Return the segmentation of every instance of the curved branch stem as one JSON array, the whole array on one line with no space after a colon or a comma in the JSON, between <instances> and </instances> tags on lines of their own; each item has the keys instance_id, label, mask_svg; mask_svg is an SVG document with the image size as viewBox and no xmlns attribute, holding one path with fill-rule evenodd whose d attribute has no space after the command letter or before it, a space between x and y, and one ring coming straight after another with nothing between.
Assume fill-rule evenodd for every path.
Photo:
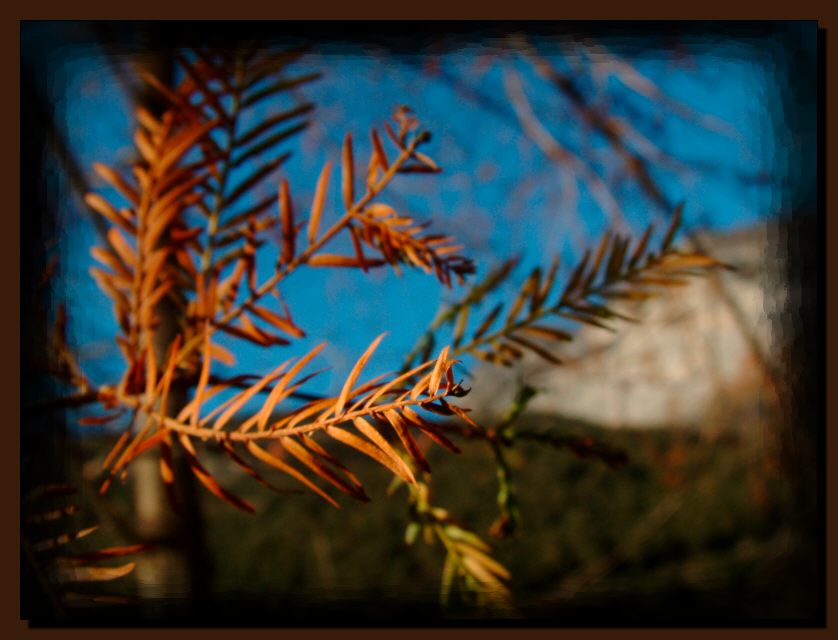
<instances>
[{"instance_id":1,"label":"curved branch stem","mask_svg":"<svg viewBox=\"0 0 838 640\"><path fill-rule=\"evenodd\" d=\"M205 427L195 427L189 426L169 417L165 417L162 421L158 412L149 413L148 417L159 425L164 425L166 429L202 439L229 440L244 442L258 440L277 439L309 433L346 422L375 413L383 413L389 410L396 410L413 406L420 406L444 399L447 393L443 391L434 395L424 398L401 400L346 412L342 415L291 428L270 430L269 426L265 431L255 432L220 431ZM133 397L122 398L122 402L125 406L134 407L139 406L139 398Z\"/></svg>"}]
</instances>

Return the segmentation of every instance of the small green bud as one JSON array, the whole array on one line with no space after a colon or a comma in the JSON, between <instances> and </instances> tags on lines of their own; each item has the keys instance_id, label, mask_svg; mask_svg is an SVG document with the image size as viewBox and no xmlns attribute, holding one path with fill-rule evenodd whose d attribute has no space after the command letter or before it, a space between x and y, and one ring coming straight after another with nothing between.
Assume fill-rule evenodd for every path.
<instances>
[{"instance_id":1,"label":"small green bud","mask_svg":"<svg viewBox=\"0 0 838 640\"><path fill-rule=\"evenodd\" d=\"M408 545L412 545L415 541L419 533L420 529L420 525L415 522L411 522L408 526L405 532L405 543Z\"/></svg>"}]
</instances>

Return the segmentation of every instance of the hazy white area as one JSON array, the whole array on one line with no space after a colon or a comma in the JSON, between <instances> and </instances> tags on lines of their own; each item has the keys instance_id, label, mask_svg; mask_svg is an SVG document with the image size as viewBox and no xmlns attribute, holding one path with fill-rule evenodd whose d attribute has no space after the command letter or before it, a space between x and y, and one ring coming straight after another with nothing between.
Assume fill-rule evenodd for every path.
<instances>
[{"instance_id":1,"label":"hazy white area","mask_svg":"<svg viewBox=\"0 0 838 640\"><path fill-rule=\"evenodd\" d=\"M484 420L504 411L510 404L516 388L516 380L523 379L542 391L530 404L530 412L545 414L558 414L614 428L744 426L765 410L761 400L763 389L762 359L781 367L781 315L785 301L784 279L777 249L778 237L772 226L763 224L723 235L704 235L699 238L708 253L738 268L736 272L720 272L715 283L712 278L695 278L689 286L671 289L655 300L619 307L640 321L636 324L621 322L614 333L586 326L579 329L574 342L563 344L553 350L566 364L560 368L528 354L518 368L508 369L486 365L477 370L471 406L478 407Z\"/></svg>"}]
</instances>

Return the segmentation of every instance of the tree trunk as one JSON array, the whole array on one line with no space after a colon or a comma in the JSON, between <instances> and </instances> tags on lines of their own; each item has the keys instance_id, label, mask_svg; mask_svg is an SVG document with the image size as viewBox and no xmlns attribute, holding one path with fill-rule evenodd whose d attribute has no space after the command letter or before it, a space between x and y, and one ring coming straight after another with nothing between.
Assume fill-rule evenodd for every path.
<instances>
[{"instance_id":1,"label":"tree trunk","mask_svg":"<svg viewBox=\"0 0 838 640\"><path fill-rule=\"evenodd\" d=\"M160 610L161 606L174 599L193 608L200 603L204 607L210 593L211 563L206 543L198 490L194 477L178 448L173 447L175 486L181 509L180 514L176 514L167 497L160 473L159 460L152 454L141 456L131 466L137 530L143 537L161 543L137 563L137 576L141 594L150 608ZM162 45L152 26L147 26L142 35L145 52L135 61L166 84L171 85L173 74L173 57L169 48ZM168 296L157 308L160 324L155 336L154 350L157 362L164 363L171 344L178 332L178 319L181 311ZM187 389L173 386L168 396L167 409L169 415L176 414L187 402ZM143 106L158 115L163 109L159 96L145 84L139 95Z\"/></svg>"}]
</instances>

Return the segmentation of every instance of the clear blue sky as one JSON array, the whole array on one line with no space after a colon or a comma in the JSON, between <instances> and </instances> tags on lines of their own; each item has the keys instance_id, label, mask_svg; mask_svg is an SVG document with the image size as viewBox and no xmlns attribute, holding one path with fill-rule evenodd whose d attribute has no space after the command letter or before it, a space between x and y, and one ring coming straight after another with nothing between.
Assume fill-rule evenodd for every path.
<instances>
[{"instance_id":1,"label":"clear blue sky","mask_svg":"<svg viewBox=\"0 0 838 640\"><path fill-rule=\"evenodd\" d=\"M505 90L504 71L518 73L533 109L552 136L582 153L602 153L602 143L588 134L566 101L520 57L488 58L487 51L475 45L432 61L367 55L362 49L311 55L296 68L302 73L312 69L324 72L323 78L300 93L317 105L313 126L287 147L295 152L280 174L288 177L298 210L306 211L321 165L329 158L337 162L344 132L353 132L359 159L368 153L370 126L380 127L398 104L409 104L434 136L426 151L445 169L441 175L400 177L382 200L461 239L482 273L496 260L526 251L518 283L527 269L557 253L570 258L606 228L605 216L583 185L575 196L564 173L524 134ZM637 127L648 149L662 151L684 167L654 172L670 202L686 201L686 225L730 229L776 214L793 173L796 142L782 125L780 101L784 85L758 48L720 41L685 58L647 51L629 58L635 70L653 82L670 100L727 125L731 131L713 131L680 114L670 105L657 105L626 87L601 64L595 78L579 75L580 53L572 48L551 48L547 55L555 67L596 88L609 107ZM333 391L367 344L382 331L390 332L369 366L370 374L398 368L402 357L431 320L440 302L462 294L461 290L443 291L434 278L409 270L400 278L391 272L301 269L286 281L284 292L297 323L311 336L294 346L260 350L235 342L240 369L260 373L324 340L330 343L319 365L334 367L308 389L313 392ZM95 185L100 186L89 169L94 160L114 164L130 161L133 126L126 99L98 48L90 46L66 56L50 86L71 149ZM93 262L87 251L95 236L88 215L65 193L60 215L62 274L74 342L81 345L82 364L97 383L119 375L122 360L110 339L116 331L109 304L86 273ZM656 215L654 205L620 177L618 162L607 177L635 233ZM325 214L338 215L339 187L334 179Z\"/></svg>"}]
</instances>

